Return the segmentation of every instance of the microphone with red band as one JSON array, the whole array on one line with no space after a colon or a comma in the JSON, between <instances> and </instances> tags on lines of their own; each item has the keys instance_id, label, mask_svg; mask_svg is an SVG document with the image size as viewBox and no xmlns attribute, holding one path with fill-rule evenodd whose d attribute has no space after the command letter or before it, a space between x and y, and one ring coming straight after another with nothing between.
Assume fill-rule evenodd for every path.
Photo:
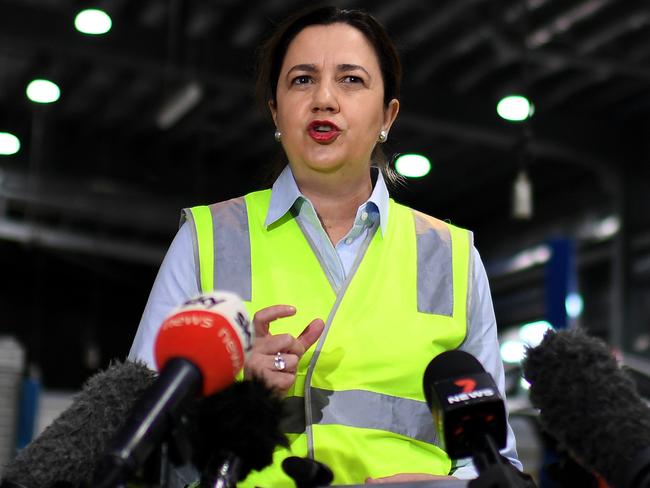
<instances>
[{"instance_id":1,"label":"microphone with red band","mask_svg":"<svg viewBox=\"0 0 650 488\"><path fill-rule=\"evenodd\" d=\"M105 488L119 486L146 461L156 447L160 445L168 435L184 422L183 416L186 405L198 395L211 395L224 389L232 383L236 375L243 367L247 355L251 350L254 336L247 312L241 299L234 294L225 292L212 292L189 300L176 310L166 319L161 327L155 343L155 358L160 374L154 383L138 401L125 425L118 433L96 469L94 487Z\"/></svg>"},{"instance_id":2,"label":"microphone with red band","mask_svg":"<svg viewBox=\"0 0 650 488\"><path fill-rule=\"evenodd\" d=\"M222 390L233 382L235 377L243 368L245 359L252 348L254 337L254 332L245 307L240 298L233 293L216 291L209 294L201 295L187 301L177 309L163 322L155 342L154 355L158 370L162 371L170 359L181 358L190 362L200 369L202 377L202 392L205 397Z\"/></svg>"}]
</instances>

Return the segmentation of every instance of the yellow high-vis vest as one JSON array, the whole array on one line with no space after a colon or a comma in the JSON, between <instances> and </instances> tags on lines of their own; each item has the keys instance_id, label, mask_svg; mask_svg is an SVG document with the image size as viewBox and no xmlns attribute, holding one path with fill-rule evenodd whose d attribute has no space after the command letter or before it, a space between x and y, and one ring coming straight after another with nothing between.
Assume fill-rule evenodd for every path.
<instances>
[{"instance_id":1,"label":"yellow high-vis vest","mask_svg":"<svg viewBox=\"0 0 650 488\"><path fill-rule=\"evenodd\" d=\"M299 364L296 381L284 400L289 416L282 425L290 441L290 449L277 449L272 466L258 473L253 473L239 486L295 487L279 466L287 455L310 456L328 465L335 473L334 484L362 483L367 479L402 473L448 474L452 464L440 445L423 393L422 376L429 361L443 351L457 348L465 338L467 327L468 286L472 252L472 233L390 201L388 225L384 236L375 228L366 240L344 284L336 290L318 256L291 211L268 227L264 226L272 191L264 190L225 202L185 210L185 217L193 223L199 290L221 289L240 294L251 315L263 307L279 304L295 305L297 315L271 322L270 334L288 333L296 337L313 318L322 318L327 325L318 342L305 353Z\"/></svg>"}]
</instances>

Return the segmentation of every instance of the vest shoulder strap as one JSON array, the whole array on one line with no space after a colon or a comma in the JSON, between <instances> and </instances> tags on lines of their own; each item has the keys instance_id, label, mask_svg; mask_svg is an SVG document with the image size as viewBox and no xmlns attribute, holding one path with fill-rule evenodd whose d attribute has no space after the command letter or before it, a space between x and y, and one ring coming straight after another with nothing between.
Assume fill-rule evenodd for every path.
<instances>
[{"instance_id":1,"label":"vest shoulder strap","mask_svg":"<svg viewBox=\"0 0 650 488\"><path fill-rule=\"evenodd\" d=\"M191 226L191 231L193 239L194 256L199 290L203 292L211 291L214 287L213 279L214 273L214 259L213 228L211 212L209 206L204 205L183 209L181 216L181 225L187 220Z\"/></svg>"},{"instance_id":2,"label":"vest shoulder strap","mask_svg":"<svg viewBox=\"0 0 650 488\"><path fill-rule=\"evenodd\" d=\"M208 292L217 289L234 292L245 301L250 301L252 293L251 257L248 215L245 196L206 206L199 206L183 210L183 218L191 222L195 249L195 262L199 277L199 287L202 292Z\"/></svg>"},{"instance_id":3,"label":"vest shoulder strap","mask_svg":"<svg viewBox=\"0 0 650 488\"><path fill-rule=\"evenodd\" d=\"M418 271L417 281L418 291L418 310L421 312L466 318L471 279L473 235L470 231L455 226L415 210L412 210L415 224L418 263L417 267Z\"/></svg>"}]
</instances>

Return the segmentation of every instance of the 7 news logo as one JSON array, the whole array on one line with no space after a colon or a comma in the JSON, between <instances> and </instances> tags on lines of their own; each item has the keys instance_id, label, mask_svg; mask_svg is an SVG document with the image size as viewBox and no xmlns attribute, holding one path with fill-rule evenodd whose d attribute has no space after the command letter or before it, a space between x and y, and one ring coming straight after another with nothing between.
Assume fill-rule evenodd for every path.
<instances>
[{"instance_id":1,"label":"7 news logo","mask_svg":"<svg viewBox=\"0 0 650 488\"><path fill-rule=\"evenodd\" d=\"M454 381L454 385L458 386L461 390L461 392L457 394L447 396L446 400L449 405L451 405L462 402L467 402L471 400L482 398L491 397L495 395L494 389L490 388L484 388L476 389L477 381L472 378L460 378Z\"/></svg>"}]
</instances>

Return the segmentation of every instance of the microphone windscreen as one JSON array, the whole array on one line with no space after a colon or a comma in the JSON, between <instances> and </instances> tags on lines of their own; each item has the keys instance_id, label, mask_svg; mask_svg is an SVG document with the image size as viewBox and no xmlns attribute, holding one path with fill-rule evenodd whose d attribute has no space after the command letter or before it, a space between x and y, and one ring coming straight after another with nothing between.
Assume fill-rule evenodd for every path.
<instances>
[{"instance_id":1,"label":"microphone windscreen","mask_svg":"<svg viewBox=\"0 0 650 488\"><path fill-rule=\"evenodd\" d=\"M77 487L89 485L96 463L116 432L122 427L133 405L138 398L155 380L155 373L147 368L144 364L129 362L122 363L116 362L106 370L90 377L69 408L62 412L43 433L18 454L16 458L7 464L2 473L4 481L23 485L30 488L54 486L58 483Z\"/></svg>"},{"instance_id":2,"label":"microphone windscreen","mask_svg":"<svg viewBox=\"0 0 650 488\"><path fill-rule=\"evenodd\" d=\"M485 370L479 361L472 355L466 352L459 350L451 350L443 352L432 359L425 370L423 378L424 392L429 409L432 407L432 387L436 382L464 376L485 373Z\"/></svg>"},{"instance_id":3,"label":"microphone windscreen","mask_svg":"<svg viewBox=\"0 0 650 488\"><path fill-rule=\"evenodd\" d=\"M272 463L274 450L278 446L288 446L288 441L280 426L283 415L282 400L260 380L253 379L235 383L228 388L214 395L201 399L197 404L193 414L195 430L193 463L201 471L221 463L227 455L233 454L241 460L242 480L252 470L260 470Z\"/></svg>"},{"instance_id":4,"label":"microphone windscreen","mask_svg":"<svg viewBox=\"0 0 650 488\"><path fill-rule=\"evenodd\" d=\"M635 460L639 454L650 446L650 410L643 402L637 392L634 381L619 366L604 341L587 335L578 328L547 333L539 346L529 349L523 364L524 376L531 385L529 394L532 404L540 410L540 420L543 427L583 465L601 474L614 487L636 486L623 481L636 472L639 465Z\"/></svg>"},{"instance_id":5,"label":"microphone windscreen","mask_svg":"<svg viewBox=\"0 0 650 488\"><path fill-rule=\"evenodd\" d=\"M191 362L201 371L203 382L203 395L207 396L215 393L228 386L243 367L245 359L252 347L254 335L247 311L241 299L233 293L216 291L198 296L186 302L172 313L163 323L156 338L154 354L158 369L162 370L166 363L173 358L182 358Z\"/></svg>"}]
</instances>

